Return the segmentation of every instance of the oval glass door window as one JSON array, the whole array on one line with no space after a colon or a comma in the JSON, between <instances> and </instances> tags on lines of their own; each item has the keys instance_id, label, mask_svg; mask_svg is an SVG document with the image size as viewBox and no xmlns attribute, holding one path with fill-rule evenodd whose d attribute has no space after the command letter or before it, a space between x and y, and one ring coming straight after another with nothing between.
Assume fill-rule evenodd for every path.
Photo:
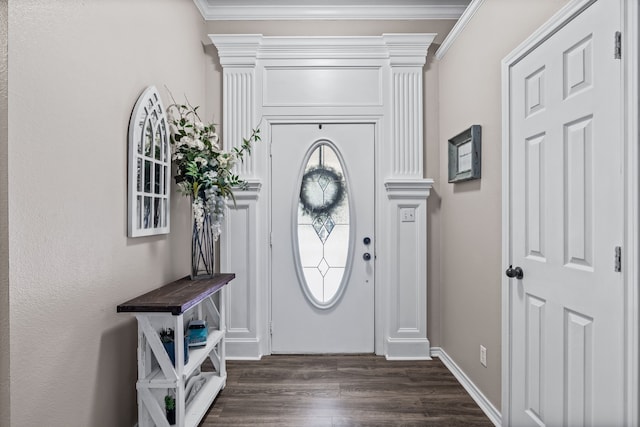
<instances>
[{"instance_id":1,"label":"oval glass door window","mask_svg":"<svg viewBox=\"0 0 640 427\"><path fill-rule=\"evenodd\" d=\"M313 148L304 168L299 196L297 222L298 264L302 273L301 282L306 295L315 306L325 308L332 306L338 299L344 286L350 242L349 197L343 169L340 159L333 147L324 141Z\"/></svg>"}]
</instances>

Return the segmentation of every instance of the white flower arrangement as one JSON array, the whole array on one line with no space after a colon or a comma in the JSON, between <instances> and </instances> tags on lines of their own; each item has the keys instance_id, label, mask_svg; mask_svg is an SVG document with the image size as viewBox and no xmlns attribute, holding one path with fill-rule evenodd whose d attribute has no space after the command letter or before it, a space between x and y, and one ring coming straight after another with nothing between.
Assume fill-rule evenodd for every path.
<instances>
[{"instance_id":1,"label":"white flower arrangement","mask_svg":"<svg viewBox=\"0 0 640 427\"><path fill-rule=\"evenodd\" d=\"M244 139L240 148L235 147L230 151L221 150L221 142L214 123L205 124L200 118L197 112L199 107L194 107L189 104L178 104L174 101L167 109L171 138L172 158L177 168L175 180L183 194L191 197L193 214L199 230L203 226L205 215L209 215L215 240L220 234L226 200L231 199L235 200L233 193L234 189L243 189L247 183L231 171L234 165L250 152L252 143L260 140L259 129L254 129L249 139Z\"/></svg>"}]
</instances>

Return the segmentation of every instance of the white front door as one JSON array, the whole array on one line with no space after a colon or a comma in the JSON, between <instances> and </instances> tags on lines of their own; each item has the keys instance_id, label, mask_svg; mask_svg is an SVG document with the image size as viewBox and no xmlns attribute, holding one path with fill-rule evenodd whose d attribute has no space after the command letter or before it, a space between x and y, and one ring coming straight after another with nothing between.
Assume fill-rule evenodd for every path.
<instances>
[{"instance_id":1,"label":"white front door","mask_svg":"<svg viewBox=\"0 0 640 427\"><path fill-rule=\"evenodd\" d=\"M523 279L509 278L510 400L510 418L504 424L518 426L624 426L625 373L624 346L625 323L623 274L617 270L614 254L623 241L623 186L622 166L621 61L614 58L614 35L620 28L620 2L616 0L598 0L510 68L510 133L509 137L510 225L508 252L510 263L523 270Z\"/></svg>"},{"instance_id":2,"label":"white front door","mask_svg":"<svg viewBox=\"0 0 640 427\"><path fill-rule=\"evenodd\" d=\"M278 124L271 127L272 184L272 353L329 353L374 352L374 124Z\"/></svg>"}]
</instances>

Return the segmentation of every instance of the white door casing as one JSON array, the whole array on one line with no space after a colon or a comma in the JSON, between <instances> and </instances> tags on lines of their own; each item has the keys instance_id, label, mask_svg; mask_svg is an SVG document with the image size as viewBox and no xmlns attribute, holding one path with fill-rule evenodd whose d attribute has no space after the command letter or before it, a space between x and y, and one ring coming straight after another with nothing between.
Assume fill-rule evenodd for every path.
<instances>
[{"instance_id":1,"label":"white door casing","mask_svg":"<svg viewBox=\"0 0 640 427\"><path fill-rule=\"evenodd\" d=\"M374 351L374 178L374 124L280 124L271 127L272 158L272 352L283 353L370 353ZM331 168L343 176L344 197L332 214L317 213L301 216L320 219L316 229L311 225L298 226L302 173L311 153L317 154L318 145L324 145L324 151L335 151L342 165ZM311 279L319 279L323 275L329 287L341 283L343 292L335 292L335 297L322 304L305 288ZM308 269L313 275L309 277L301 270L307 264L320 267ZM367 262L362 258L365 252L372 256ZM362 242L367 236L372 240L367 246ZM338 192L332 191L327 197L335 196ZM310 162L315 165L316 156ZM347 222L343 216L348 212Z\"/></svg>"},{"instance_id":2,"label":"white door casing","mask_svg":"<svg viewBox=\"0 0 640 427\"><path fill-rule=\"evenodd\" d=\"M634 280L637 262L622 263L622 272L615 271L614 248L633 251L638 238L625 236L625 229L636 229L637 209L625 207L625 171L637 170L637 159L625 164L624 155L631 143L625 141L622 87L624 80L622 60L614 58L614 34L621 29L621 2L617 0L600 0L596 2L576 1L566 6L545 26L503 61L504 132L503 219L504 226L503 263L523 267L523 280L503 278L503 425L631 425L636 416L629 399L637 393L637 379L628 380L637 352L624 345L628 338L628 320L635 318L634 309L627 311L626 298L636 295ZM627 172L627 182L635 174Z\"/></svg>"},{"instance_id":3,"label":"white door casing","mask_svg":"<svg viewBox=\"0 0 640 427\"><path fill-rule=\"evenodd\" d=\"M377 178L375 192L375 234L378 248L375 275L375 353L391 359L429 359L430 345L427 337L426 306L427 268L425 264L427 243L427 199L433 180L423 178L423 69L428 48L436 34L387 34L370 37L268 37L253 34L235 35L211 34L210 38L216 46L223 70L223 129L225 144L237 145L242 135L248 135L251 127L260 122L263 135L268 135L271 126L283 123L369 123L374 126L376 159L373 168ZM258 358L271 352L269 328L271 317L271 261L269 257L270 208L271 190L268 147L258 144L250 159L241 166L242 177L249 178L250 191L238 193L239 203L229 209L221 239L220 270L236 272L234 283L228 290L227 358ZM402 221L402 213L408 210L414 214L412 221Z\"/></svg>"}]
</instances>

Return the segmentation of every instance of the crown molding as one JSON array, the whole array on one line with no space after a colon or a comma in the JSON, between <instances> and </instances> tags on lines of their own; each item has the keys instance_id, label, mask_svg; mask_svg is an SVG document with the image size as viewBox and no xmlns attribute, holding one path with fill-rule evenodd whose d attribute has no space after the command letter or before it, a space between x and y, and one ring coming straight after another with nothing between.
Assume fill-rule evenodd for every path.
<instances>
[{"instance_id":1,"label":"crown molding","mask_svg":"<svg viewBox=\"0 0 640 427\"><path fill-rule=\"evenodd\" d=\"M218 0L193 0L206 21L223 20L365 20L416 20L459 19L465 10L467 1L462 0L456 5L445 5L443 0L439 0L436 4L393 4L321 4L305 2L299 2L304 4L260 4L256 1L251 2L247 1L225 2Z\"/></svg>"},{"instance_id":2,"label":"crown molding","mask_svg":"<svg viewBox=\"0 0 640 427\"><path fill-rule=\"evenodd\" d=\"M410 34L384 34L380 36L350 36L344 37L322 36L264 36L260 34L208 34L210 39L218 50L220 62L223 66L255 66L257 59L281 60L294 58L303 59L391 59L392 64L423 66L429 47L437 34L431 33L412 33Z\"/></svg>"},{"instance_id":3,"label":"crown molding","mask_svg":"<svg viewBox=\"0 0 640 427\"><path fill-rule=\"evenodd\" d=\"M484 0L472 0L466 9L442 43L434 55L437 60L439 60L443 58L448 50L475 14L476 12L484 2Z\"/></svg>"}]
</instances>

